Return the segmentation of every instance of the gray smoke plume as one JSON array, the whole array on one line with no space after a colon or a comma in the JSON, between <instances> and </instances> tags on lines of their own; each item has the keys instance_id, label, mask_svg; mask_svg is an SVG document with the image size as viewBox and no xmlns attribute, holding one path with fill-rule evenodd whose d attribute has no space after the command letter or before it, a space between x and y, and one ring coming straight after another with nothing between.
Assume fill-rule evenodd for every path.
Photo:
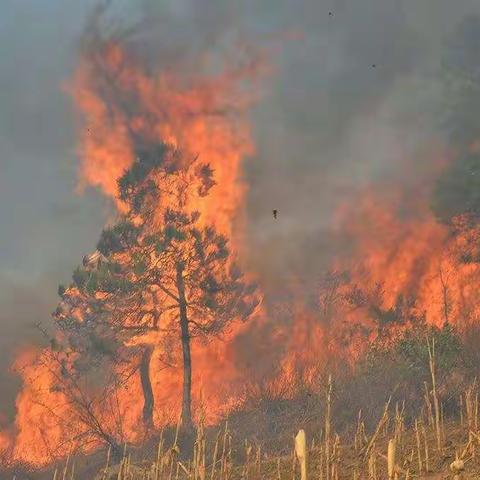
<instances>
[{"instance_id":1,"label":"gray smoke plume","mask_svg":"<svg viewBox=\"0 0 480 480\"><path fill-rule=\"evenodd\" d=\"M286 32L298 32L298 40L285 41L271 60L278 67L263 87L263 97L251 114L256 154L245 161L245 176L249 186L246 237L249 264L258 272L267 290L272 290L295 274L313 278L326 267L332 254L345 247L332 239L329 232L333 212L340 201L349 201L359 189L375 181L393 181L408 185L417 183L423 176L410 167L431 162L428 145L443 142L437 125L442 100L439 74L445 39L466 16L480 13L478 0L267 0L260 2L253 0L112 0L112 17L146 26L137 31L144 56L192 74L200 53L226 50L237 38L260 44ZM0 218L1 305L0 322L1 410L11 415L15 384L7 372L13 353L26 342L41 341L30 325L38 321L47 322L56 302L56 284L67 281L73 267L94 246L110 208L104 198L92 190L79 197L75 192L76 172L74 117L67 95L61 90L75 65L77 42L96 1L52 0L18 2L7 0L0 7ZM278 220L273 219L272 210L278 209Z\"/></svg>"}]
</instances>

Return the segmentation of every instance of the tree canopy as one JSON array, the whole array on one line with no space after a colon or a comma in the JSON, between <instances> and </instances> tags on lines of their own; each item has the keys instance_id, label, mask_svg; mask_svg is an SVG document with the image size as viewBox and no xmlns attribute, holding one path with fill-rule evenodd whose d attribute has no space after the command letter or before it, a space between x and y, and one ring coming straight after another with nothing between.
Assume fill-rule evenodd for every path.
<instances>
[{"instance_id":1,"label":"tree canopy","mask_svg":"<svg viewBox=\"0 0 480 480\"><path fill-rule=\"evenodd\" d=\"M145 399L144 420L151 425L153 412L153 394L149 377L151 349L160 349L165 366L174 363L177 346L181 344L184 373L182 418L185 425L191 426L191 338L220 335L234 320L247 320L257 307L256 285L246 280L229 248L228 239L213 226L202 224L200 213L190 206L193 198L205 196L214 184L213 172L208 165L199 163L197 158L184 159L181 152L167 145L159 145L140 153L136 161L118 181L119 198L126 207L117 222L103 230L95 253L84 258L83 264L74 271L72 284L66 289L59 289L62 299L55 317L64 330L69 332L70 343L101 356L108 355L115 359L124 361L125 355L119 357L119 352L126 353L127 362L132 353L141 351L142 379Z\"/></svg>"}]
</instances>

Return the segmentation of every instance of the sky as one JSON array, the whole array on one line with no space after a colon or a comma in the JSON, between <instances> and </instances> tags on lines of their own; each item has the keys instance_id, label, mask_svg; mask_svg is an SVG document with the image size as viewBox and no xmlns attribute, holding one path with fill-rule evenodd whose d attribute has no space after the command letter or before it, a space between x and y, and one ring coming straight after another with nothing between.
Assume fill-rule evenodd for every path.
<instances>
[{"instance_id":1,"label":"sky","mask_svg":"<svg viewBox=\"0 0 480 480\"><path fill-rule=\"evenodd\" d=\"M262 98L251 114L256 153L245 162L245 176L249 185L247 242L250 246L250 259L267 277L280 279L291 271L309 271L317 262L303 252L329 250L326 233L332 206L352 189L377 177L394 176L401 182L411 181L402 168L404 155L416 155L422 146L439 136L435 121L442 94L437 75L445 40L464 17L480 12L478 0L244 0L112 0L115 10L124 17L145 13L156 22L156 47L160 53L167 50L186 63L195 52L217 48L231 37L242 36L260 42L272 35L289 31L302 32L303 40L286 42L273 59L277 70L264 86ZM92 190L77 192L76 117L67 90L85 20L96 2L92 0L2 0L0 9L0 389L4 415L12 416L17 382L8 369L15 352L40 339L35 322L48 322L57 300L57 285L68 281L74 266L94 247L102 226L113 209L101 194ZM282 222L271 224L271 209L277 208ZM167 68L171 55L162 57ZM318 254L319 263L327 257Z\"/></svg>"}]
</instances>

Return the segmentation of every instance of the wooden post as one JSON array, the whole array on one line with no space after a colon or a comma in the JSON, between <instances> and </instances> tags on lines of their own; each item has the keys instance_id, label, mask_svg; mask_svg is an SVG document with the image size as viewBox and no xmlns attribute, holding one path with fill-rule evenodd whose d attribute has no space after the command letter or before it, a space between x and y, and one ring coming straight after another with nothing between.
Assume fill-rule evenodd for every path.
<instances>
[{"instance_id":1,"label":"wooden post","mask_svg":"<svg viewBox=\"0 0 480 480\"><path fill-rule=\"evenodd\" d=\"M295 438L295 449L296 455L299 461L301 469L301 480L307 480L307 445L305 431L301 428Z\"/></svg>"}]
</instances>

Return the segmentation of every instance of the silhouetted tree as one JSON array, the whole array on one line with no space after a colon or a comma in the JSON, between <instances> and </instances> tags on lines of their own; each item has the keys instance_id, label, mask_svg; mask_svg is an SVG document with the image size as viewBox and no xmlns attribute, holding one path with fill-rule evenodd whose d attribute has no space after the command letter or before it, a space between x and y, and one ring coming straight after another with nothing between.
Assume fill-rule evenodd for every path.
<instances>
[{"instance_id":1,"label":"silhouetted tree","mask_svg":"<svg viewBox=\"0 0 480 480\"><path fill-rule=\"evenodd\" d=\"M202 225L199 213L188 208L195 196L205 196L213 184L213 173L208 165L198 163L198 159L185 159L179 151L163 144L138 153L136 162L118 181L119 197L126 207L116 224L104 230L98 244L98 252L86 258L83 266L75 271L72 285L63 292L62 308L56 312L57 320L72 333L81 333L103 346L107 341L116 356L120 344L145 345L138 361L144 397L144 420L147 427L152 425L154 401L150 377L150 361L155 344L147 334L154 332L161 334L165 355L163 359L166 365L171 363L169 356L179 338L182 351L183 373L182 425L188 430L192 427L191 399L192 375L191 340L196 337L207 337L221 334L230 323L237 319L247 320L256 307L255 285L245 281L229 250L227 238L219 234L213 226Z\"/></svg>"}]
</instances>

